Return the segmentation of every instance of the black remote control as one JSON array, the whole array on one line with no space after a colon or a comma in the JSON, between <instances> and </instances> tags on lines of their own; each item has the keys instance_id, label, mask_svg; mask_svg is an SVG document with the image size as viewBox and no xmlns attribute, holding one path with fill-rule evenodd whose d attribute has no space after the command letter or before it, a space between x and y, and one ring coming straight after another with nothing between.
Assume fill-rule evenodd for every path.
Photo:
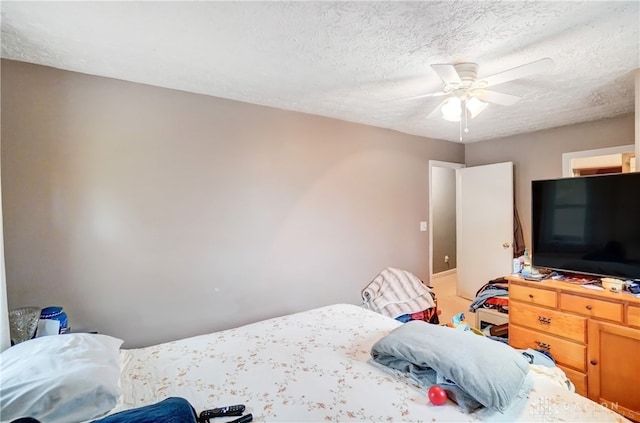
<instances>
[{"instance_id":1,"label":"black remote control","mask_svg":"<svg viewBox=\"0 0 640 423\"><path fill-rule=\"evenodd\" d=\"M235 405L217 408L205 410L201 412L199 416L199 420L204 421L212 418L228 416L241 416L245 409L245 405L239 404L241 405Z\"/></svg>"},{"instance_id":2,"label":"black remote control","mask_svg":"<svg viewBox=\"0 0 640 423\"><path fill-rule=\"evenodd\" d=\"M228 422L229 423L247 423L252 421L253 419L253 417L251 413L248 414L232 421Z\"/></svg>"}]
</instances>

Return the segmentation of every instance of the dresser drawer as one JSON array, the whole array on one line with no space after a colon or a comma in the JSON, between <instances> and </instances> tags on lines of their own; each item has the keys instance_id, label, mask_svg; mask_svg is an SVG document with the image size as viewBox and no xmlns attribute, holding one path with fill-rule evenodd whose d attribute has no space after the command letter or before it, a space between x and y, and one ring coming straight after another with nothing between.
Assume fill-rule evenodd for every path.
<instances>
[{"instance_id":1,"label":"dresser drawer","mask_svg":"<svg viewBox=\"0 0 640 423\"><path fill-rule=\"evenodd\" d=\"M576 393L585 397L587 397L588 393L587 386L587 375L583 373L568 368L561 365L558 365L559 368L564 371L567 376L571 381L574 384Z\"/></svg>"},{"instance_id":2,"label":"dresser drawer","mask_svg":"<svg viewBox=\"0 0 640 423\"><path fill-rule=\"evenodd\" d=\"M595 299L571 294L561 293L560 296L560 308L563 310L581 314L587 316L618 322L623 322L623 304Z\"/></svg>"},{"instance_id":3,"label":"dresser drawer","mask_svg":"<svg viewBox=\"0 0 640 423\"><path fill-rule=\"evenodd\" d=\"M516 302L510 303L509 316L512 323L542 332L556 335L574 340L581 343L586 343L587 323L587 319L584 317Z\"/></svg>"},{"instance_id":4,"label":"dresser drawer","mask_svg":"<svg viewBox=\"0 0 640 423\"><path fill-rule=\"evenodd\" d=\"M509 285L509 298L529 303L551 307L557 307L557 293L554 291L542 289L532 288L514 284Z\"/></svg>"},{"instance_id":5,"label":"dresser drawer","mask_svg":"<svg viewBox=\"0 0 640 423\"><path fill-rule=\"evenodd\" d=\"M636 306L630 306L632 305L628 306L626 317L626 321L628 325L636 328L640 328L640 307Z\"/></svg>"},{"instance_id":6,"label":"dresser drawer","mask_svg":"<svg viewBox=\"0 0 640 423\"><path fill-rule=\"evenodd\" d=\"M514 347L520 349L530 348L547 350L559 364L584 372L586 372L586 346L570 341L561 339L551 335L523 328L509 323L509 344Z\"/></svg>"}]
</instances>

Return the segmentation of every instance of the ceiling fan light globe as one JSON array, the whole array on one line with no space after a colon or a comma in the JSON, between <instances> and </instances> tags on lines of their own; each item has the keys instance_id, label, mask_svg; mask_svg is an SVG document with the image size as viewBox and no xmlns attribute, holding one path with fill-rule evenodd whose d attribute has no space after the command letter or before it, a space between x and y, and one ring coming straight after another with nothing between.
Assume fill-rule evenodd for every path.
<instances>
[{"instance_id":1,"label":"ceiling fan light globe","mask_svg":"<svg viewBox=\"0 0 640 423\"><path fill-rule=\"evenodd\" d=\"M445 101L441 109L442 116L445 120L453 122L459 122L461 118L462 109L461 104L461 100L457 97L451 97Z\"/></svg>"},{"instance_id":2,"label":"ceiling fan light globe","mask_svg":"<svg viewBox=\"0 0 640 423\"><path fill-rule=\"evenodd\" d=\"M466 107L469 112L472 119L476 116L486 108L488 104L487 103L482 101L475 97L471 97L467 100L466 105Z\"/></svg>"}]
</instances>

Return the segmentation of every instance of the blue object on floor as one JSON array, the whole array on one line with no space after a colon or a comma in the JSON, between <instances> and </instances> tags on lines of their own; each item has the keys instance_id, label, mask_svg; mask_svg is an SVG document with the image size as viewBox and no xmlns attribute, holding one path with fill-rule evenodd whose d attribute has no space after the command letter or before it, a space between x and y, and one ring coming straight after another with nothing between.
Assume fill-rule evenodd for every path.
<instances>
[{"instance_id":1,"label":"blue object on floor","mask_svg":"<svg viewBox=\"0 0 640 423\"><path fill-rule=\"evenodd\" d=\"M399 316L394 319L397 320L403 323L405 323L411 320L411 315L409 314L406 314Z\"/></svg>"}]
</instances>

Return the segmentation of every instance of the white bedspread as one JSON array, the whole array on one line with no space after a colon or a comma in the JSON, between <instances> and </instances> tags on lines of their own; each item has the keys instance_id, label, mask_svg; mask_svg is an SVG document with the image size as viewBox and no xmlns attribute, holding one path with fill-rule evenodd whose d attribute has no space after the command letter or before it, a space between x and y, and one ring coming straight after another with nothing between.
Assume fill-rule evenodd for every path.
<instances>
[{"instance_id":1,"label":"white bedspread","mask_svg":"<svg viewBox=\"0 0 640 423\"><path fill-rule=\"evenodd\" d=\"M198 413L203 409L243 403L256 421L284 422L357 421L537 421L627 421L619 415L562 387L562 373L543 371L530 372L526 392L503 414L484 409L473 414L463 414L452 401L441 407L431 405L424 390L414 383L397 377L369 363L371 345L401 323L358 306L341 304L321 308L264 321L238 328L149 347L121 351L122 368L121 383L123 394L115 411L151 404L170 396L184 397L192 403Z\"/></svg>"}]
</instances>

